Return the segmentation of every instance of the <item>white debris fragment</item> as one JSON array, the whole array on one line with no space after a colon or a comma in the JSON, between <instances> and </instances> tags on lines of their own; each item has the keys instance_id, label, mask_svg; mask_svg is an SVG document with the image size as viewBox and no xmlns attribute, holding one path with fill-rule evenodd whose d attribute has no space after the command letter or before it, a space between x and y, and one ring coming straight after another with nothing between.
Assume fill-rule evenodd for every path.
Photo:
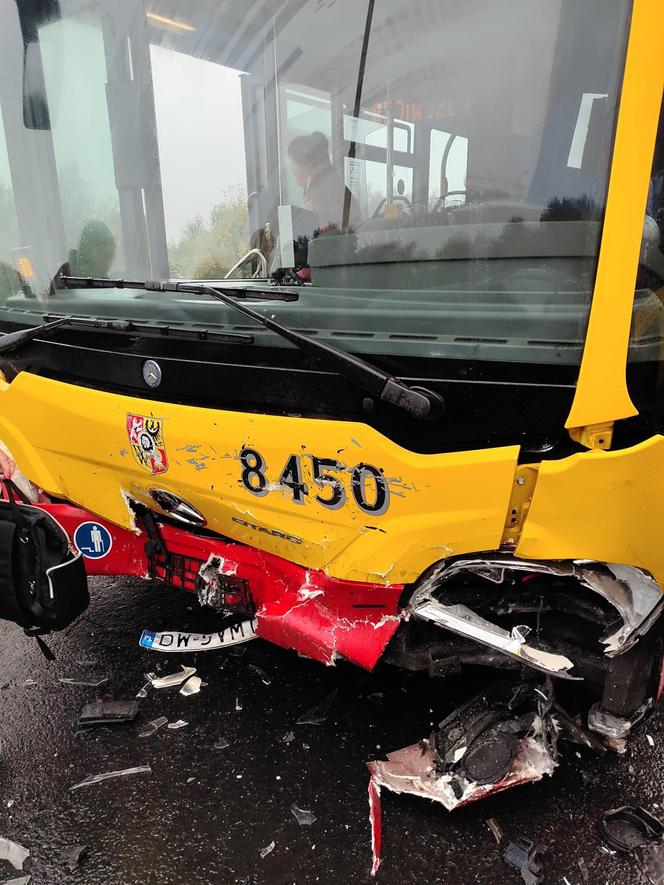
<instances>
[{"instance_id":1,"label":"white debris fragment","mask_svg":"<svg viewBox=\"0 0 664 885\"><path fill-rule=\"evenodd\" d=\"M196 667L181 666L181 670L161 677L157 677L152 674L147 674L153 688L160 689L174 687L181 685L194 674L196 673Z\"/></svg>"},{"instance_id":2,"label":"white debris fragment","mask_svg":"<svg viewBox=\"0 0 664 885\"><path fill-rule=\"evenodd\" d=\"M264 858L274 850L275 846L275 841L273 840L269 845L265 847L260 849L260 854L261 858Z\"/></svg>"},{"instance_id":3,"label":"white debris fragment","mask_svg":"<svg viewBox=\"0 0 664 885\"><path fill-rule=\"evenodd\" d=\"M298 808L294 803L289 808L300 826L310 826L315 822L317 818L311 811Z\"/></svg>"},{"instance_id":4,"label":"white debris fragment","mask_svg":"<svg viewBox=\"0 0 664 885\"><path fill-rule=\"evenodd\" d=\"M248 664L248 668L252 670L258 674L262 682L266 685L270 685L272 680L270 676L263 670L255 664Z\"/></svg>"},{"instance_id":5,"label":"white debris fragment","mask_svg":"<svg viewBox=\"0 0 664 885\"><path fill-rule=\"evenodd\" d=\"M504 835L499 823L495 818L490 818L485 821L487 826L493 835L499 847L502 843L503 837Z\"/></svg>"},{"instance_id":6,"label":"white debris fragment","mask_svg":"<svg viewBox=\"0 0 664 885\"><path fill-rule=\"evenodd\" d=\"M58 681L63 684L86 687L98 687L109 681L109 677L104 677L98 680L91 680L79 679L71 677L58 677Z\"/></svg>"},{"instance_id":7,"label":"white debris fragment","mask_svg":"<svg viewBox=\"0 0 664 885\"><path fill-rule=\"evenodd\" d=\"M307 724L316 725L320 725L324 723L327 717L330 708L337 694L337 690L334 690L316 707L301 715L296 721L297 725Z\"/></svg>"},{"instance_id":8,"label":"white debris fragment","mask_svg":"<svg viewBox=\"0 0 664 885\"><path fill-rule=\"evenodd\" d=\"M199 676L192 676L181 688L179 693L184 696L188 696L199 693L201 689L202 681Z\"/></svg>"},{"instance_id":9,"label":"white debris fragment","mask_svg":"<svg viewBox=\"0 0 664 885\"><path fill-rule=\"evenodd\" d=\"M655 742L653 738L650 734L646 734L646 739L651 748L655 746Z\"/></svg>"},{"instance_id":10,"label":"white debris fragment","mask_svg":"<svg viewBox=\"0 0 664 885\"><path fill-rule=\"evenodd\" d=\"M24 861L29 857L30 852L19 844L5 837L0 837L0 859L8 862L17 870L22 870Z\"/></svg>"},{"instance_id":11,"label":"white debris fragment","mask_svg":"<svg viewBox=\"0 0 664 885\"><path fill-rule=\"evenodd\" d=\"M143 738L148 737L155 733L168 722L167 718L162 716L148 723L139 734L139 737Z\"/></svg>"},{"instance_id":12,"label":"white debris fragment","mask_svg":"<svg viewBox=\"0 0 664 885\"><path fill-rule=\"evenodd\" d=\"M179 719L179 720L169 723L167 727L170 730L178 730L182 728L187 726L189 724L185 720Z\"/></svg>"},{"instance_id":13,"label":"white debris fragment","mask_svg":"<svg viewBox=\"0 0 664 885\"><path fill-rule=\"evenodd\" d=\"M151 765L143 765L120 770L112 771L95 775L89 775L85 780L70 787L70 791L96 784L103 781L140 773L152 773Z\"/></svg>"},{"instance_id":14,"label":"white debris fragment","mask_svg":"<svg viewBox=\"0 0 664 885\"><path fill-rule=\"evenodd\" d=\"M138 699L142 699L146 698L148 693L147 689L151 686L151 682L148 682L138 691L135 697Z\"/></svg>"},{"instance_id":15,"label":"white debris fragment","mask_svg":"<svg viewBox=\"0 0 664 885\"><path fill-rule=\"evenodd\" d=\"M242 711L243 707L243 705L241 700L239 696L236 697L235 706L235 710L239 712L240 711Z\"/></svg>"}]
</instances>

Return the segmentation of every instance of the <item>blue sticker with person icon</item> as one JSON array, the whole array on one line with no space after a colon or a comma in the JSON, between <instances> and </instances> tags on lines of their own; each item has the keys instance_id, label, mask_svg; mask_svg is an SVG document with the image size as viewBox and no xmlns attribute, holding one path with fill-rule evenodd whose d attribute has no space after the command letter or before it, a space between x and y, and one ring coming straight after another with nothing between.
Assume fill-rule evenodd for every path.
<instances>
[{"instance_id":1,"label":"blue sticker with person icon","mask_svg":"<svg viewBox=\"0 0 664 885\"><path fill-rule=\"evenodd\" d=\"M74 543L83 556L90 559L101 559L108 555L112 546L112 536L106 527L100 523L90 521L79 524L74 533Z\"/></svg>"}]
</instances>

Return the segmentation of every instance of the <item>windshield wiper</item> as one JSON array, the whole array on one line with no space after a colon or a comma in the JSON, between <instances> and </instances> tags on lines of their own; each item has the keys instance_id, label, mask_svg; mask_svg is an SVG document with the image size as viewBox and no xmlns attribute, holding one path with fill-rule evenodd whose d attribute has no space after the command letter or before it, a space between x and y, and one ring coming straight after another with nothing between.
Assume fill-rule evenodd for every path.
<instances>
[{"instance_id":1,"label":"windshield wiper","mask_svg":"<svg viewBox=\"0 0 664 885\"><path fill-rule=\"evenodd\" d=\"M65 316L53 321L39 326L4 334L0 339L0 353L19 347L38 337L46 337L57 328L71 322L71 317Z\"/></svg>"},{"instance_id":2,"label":"windshield wiper","mask_svg":"<svg viewBox=\"0 0 664 885\"><path fill-rule=\"evenodd\" d=\"M422 387L411 387L360 358L324 342L313 339L278 322L254 310L222 290L205 285L156 280L146 281L110 280L102 278L81 278L61 276L58 283L66 288L127 288L158 292L177 292L191 294L207 295L221 302L285 339L309 355L322 359L343 377L379 399L403 409L416 419L438 418L444 413L444 402L438 394Z\"/></svg>"},{"instance_id":3,"label":"windshield wiper","mask_svg":"<svg viewBox=\"0 0 664 885\"><path fill-rule=\"evenodd\" d=\"M53 281L53 294L63 288L74 289L99 288L142 289L149 291L166 291L162 289L153 289L148 287L148 282L123 279L115 279L80 277L63 274L59 271ZM226 295L245 300L268 300L290 302L299 300L299 293L287 291L278 288L276 282L273 286L265 287L258 287L252 286L249 280L245 284L239 285L235 284L231 287L223 287L223 291ZM167 291L182 291L196 294L202 287L194 283L178 283L180 287L193 286L193 289L182 288L176 289L170 289Z\"/></svg>"}]
</instances>

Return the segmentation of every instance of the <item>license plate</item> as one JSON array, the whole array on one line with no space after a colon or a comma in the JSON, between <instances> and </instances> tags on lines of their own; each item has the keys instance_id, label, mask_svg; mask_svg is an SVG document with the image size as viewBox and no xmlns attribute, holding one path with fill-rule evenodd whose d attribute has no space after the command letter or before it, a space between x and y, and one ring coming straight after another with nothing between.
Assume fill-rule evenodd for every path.
<instances>
[{"instance_id":1,"label":"license plate","mask_svg":"<svg viewBox=\"0 0 664 885\"><path fill-rule=\"evenodd\" d=\"M143 631L139 643L141 647L152 650L164 652L190 652L215 650L237 645L256 638L255 628L257 623L253 618L225 628L217 632L205 634L171 631L156 632L147 630Z\"/></svg>"}]
</instances>

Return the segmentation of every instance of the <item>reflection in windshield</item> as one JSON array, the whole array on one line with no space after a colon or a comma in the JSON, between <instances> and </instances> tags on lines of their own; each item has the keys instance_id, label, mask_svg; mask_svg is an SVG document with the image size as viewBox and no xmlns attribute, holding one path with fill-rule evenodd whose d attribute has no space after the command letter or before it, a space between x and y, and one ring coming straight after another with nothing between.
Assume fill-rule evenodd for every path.
<instances>
[{"instance_id":1,"label":"reflection in windshield","mask_svg":"<svg viewBox=\"0 0 664 885\"><path fill-rule=\"evenodd\" d=\"M578 362L594 283L630 3L626 0L446 0L361 0L352 12L338 0L197 1L52 0L48 15L30 25L31 64L41 62L50 128L30 128L23 117L24 41L15 1L3 0L0 9L0 261L5 266L0 299L12 306L26 296L22 286L43 294L56 268L68 260L73 274L109 277L222 280L250 249L259 250L271 275L288 268L309 284L296 304L280 305L285 323L339 338L353 349L353 335L375 350L510 361ZM135 304L127 291L67 294L84 311L209 323L211 306L164 298ZM261 271L256 252L236 274L247 278Z\"/></svg>"}]
</instances>

